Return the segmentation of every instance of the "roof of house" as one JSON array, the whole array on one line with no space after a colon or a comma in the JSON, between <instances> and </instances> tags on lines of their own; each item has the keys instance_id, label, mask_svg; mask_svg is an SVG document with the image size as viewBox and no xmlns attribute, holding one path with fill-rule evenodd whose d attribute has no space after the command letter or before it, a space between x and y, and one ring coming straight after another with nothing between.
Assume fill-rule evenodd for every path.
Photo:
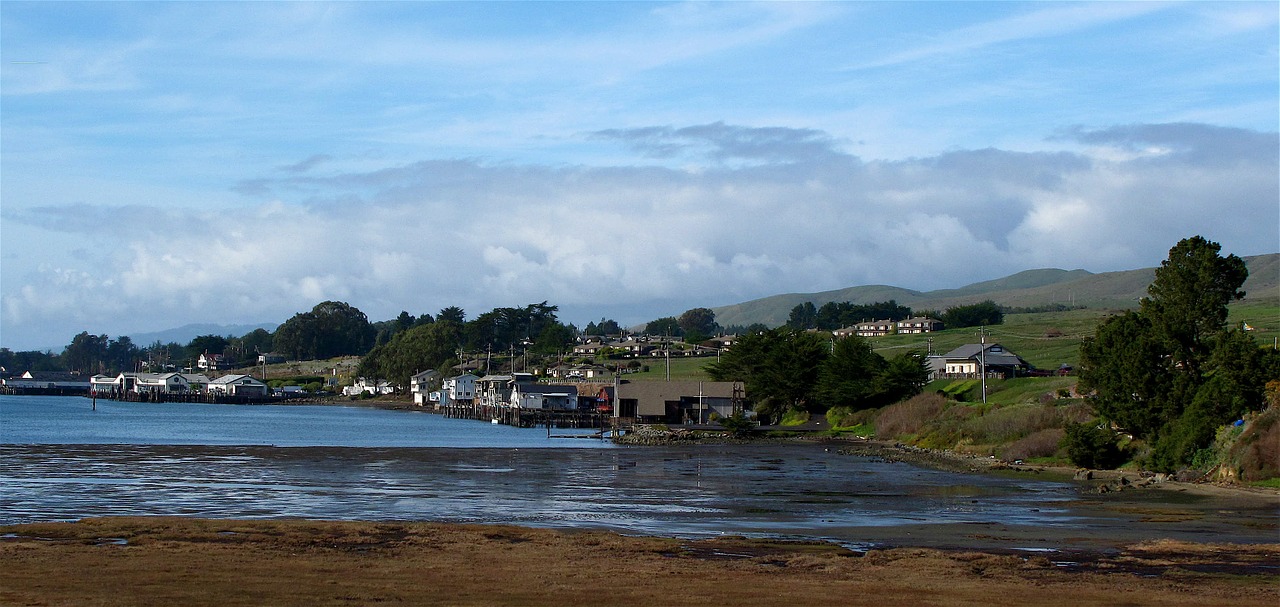
<instances>
[{"instance_id":1,"label":"roof of house","mask_svg":"<svg viewBox=\"0 0 1280 607\"><path fill-rule=\"evenodd\" d=\"M527 394L578 394L577 386L573 385L537 384L517 384L516 388L519 392Z\"/></svg>"},{"instance_id":2,"label":"roof of house","mask_svg":"<svg viewBox=\"0 0 1280 607\"><path fill-rule=\"evenodd\" d=\"M859 323L854 327L861 328L866 328L871 327L875 328L882 327L892 327L896 322L889 320L876 320L868 322Z\"/></svg>"},{"instance_id":3,"label":"roof of house","mask_svg":"<svg viewBox=\"0 0 1280 607\"><path fill-rule=\"evenodd\" d=\"M985 344L986 352L984 356L979 356L985 346L981 344L966 344L940 356L948 360L966 360L983 358L986 365L991 366L1028 366L1027 362L1013 352L1005 349L998 342Z\"/></svg>"},{"instance_id":4,"label":"roof of house","mask_svg":"<svg viewBox=\"0 0 1280 607\"><path fill-rule=\"evenodd\" d=\"M718 399L729 399L735 396L735 386L741 388L742 384L738 382L714 382L690 380L656 381L622 382L617 386L617 397L619 401L623 399L633 399L637 401L637 415L665 415L665 402L700 397Z\"/></svg>"},{"instance_id":5,"label":"roof of house","mask_svg":"<svg viewBox=\"0 0 1280 607\"><path fill-rule=\"evenodd\" d=\"M254 383L261 384L263 383L252 376L241 374L227 374L209 382L210 385L225 385L235 383L244 380L249 380Z\"/></svg>"},{"instance_id":6,"label":"roof of house","mask_svg":"<svg viewBox=\"0 0 1280 607\"><path fill-rule=\"evenodd\" d=\"M68 382L87 382L90 378L78 373L55 371L28 371L19 376L23 379L29 379L37 381L42 381L55 382L59 381Z\"/></svg>"}]
</instances>

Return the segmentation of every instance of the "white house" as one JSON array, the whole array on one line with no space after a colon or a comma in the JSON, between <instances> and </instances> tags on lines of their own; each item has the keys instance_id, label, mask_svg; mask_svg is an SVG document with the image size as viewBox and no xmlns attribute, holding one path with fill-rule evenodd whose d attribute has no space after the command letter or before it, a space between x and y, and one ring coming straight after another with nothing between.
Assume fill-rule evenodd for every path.
<instances>
[{"instance_id":1,"label":"white house","mask_svg":"<svg viewBox=\"0 0 1280 607\"><path fill-rule=\"evenodd\" d=\"M210 354L206 352L200 355L197 362L197 367L204 370L214 371L226 368L228 362L225 356L221 354Z\"/></svg>"},{"instance_id":2,"label":"white house","mask_svg":"<svg viewBox=\"0 0 1280 607\"><path fill-rule=\"evenodd\" d=\"M265 397L271 392L266 384L249 375L229 374L208 382L208 392L230 396Z\"/></svg>"},{"instance_id":3,"label":"white house","mask_svg":"<svg viewBox=\"0 0 1280 607\"><path fill-rule=\"evenodd\" d=\"M965 344L945 354L927 357L927 361L934 378L979 378L984 371L988 376L1015 377L1031 370L1031 366L1017 355L997 343Z\"/></svg>"},{"instance_id":4,"label":"white house","mask_svg":"<svg viewBox=\"0 0 1280 607\"><path fill-rule=\"evenodd\" d=\"M440 372L433 370L428 370L417 373L410 378L411 390L414 405L423 406L427 404L433 391L440 383Z\"/></svg>"},{"instance_id":5,"label":"white house","mask_svg":"<svg viewBox=\"0 0 1280 607\"><path fill-rule=\"evenodd\" d=\"M443 381L438 402L442 405L463 404L470 404L476 396L476 381L480 378L471 374L463 374L448 378Z\"/></svg>"},{"instance_id":6,"label":"white house","mask_svg":"<svg viewBox=\"0 0 1280 607\"><path fill-rule=\"evenodd\" d=\"M395 391L395 387L385 380L372 380L362 377L357 379L353 385L348 387L343 387L343 394L347 396L355 396L364 393L369 393L375 395L384 395L391 394Z\"/></svg>"}]
</instances>

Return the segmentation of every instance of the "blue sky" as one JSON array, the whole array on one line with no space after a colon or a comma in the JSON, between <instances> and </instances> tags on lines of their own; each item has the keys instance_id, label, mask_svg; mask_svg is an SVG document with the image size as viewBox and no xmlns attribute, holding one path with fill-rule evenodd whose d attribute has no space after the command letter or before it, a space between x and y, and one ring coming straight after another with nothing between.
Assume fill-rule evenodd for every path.
<instances>
[{"instance_id":1,"label":"blue sky","mask_svg":"<svg viewBox=\"0 0 1280 607\"><path fill-rule=\"evenodd\" d=\"M578 325L607 316L626 324L776 294L882 283L923 290L958 286L1039 267L1109 271L1158 265L1176 240L1200 233L1240 256L1280 251L1280 65L1277 3L805 2L771 3L5 3L0 9L0 343L12 349L60 347L81 331L118 336L198 323L277 323L326 299L350 302L376 321L458 305L472 314L547 300Z\"/></svg>"}]
</instances>

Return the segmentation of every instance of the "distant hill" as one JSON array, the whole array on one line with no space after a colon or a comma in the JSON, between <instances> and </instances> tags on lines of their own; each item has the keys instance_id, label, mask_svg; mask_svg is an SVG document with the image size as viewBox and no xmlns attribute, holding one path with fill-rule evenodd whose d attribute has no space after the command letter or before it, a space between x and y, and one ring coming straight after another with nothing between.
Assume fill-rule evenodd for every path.
<instances>
[{"instance_id":1,"label":"distant hill","mask_svg":"<svg viewBox=\"0 0 1280 607\"><path fill-rule=\"evenodd\" d=\"M746 325L759 322L772 327L784 324L795 306L811 301L819 307L828 302L848 302L866 304L891 300L917 310L940 310L959 305L966 305L990 299L1003 306L1022 308L1058 304L1107 309L1135 308L1154 278L1155 267L1095 274L1084 270L1039 269L1024 271L1004 278L976 283L964 287L923 292L883 285L860 286L816 293L795 293L772 296L737 304L714 308L717 322L723 326ZM1250 276L1243 287L1247 299L1280 298L1280 254L1244 257Z\"/></svg>"},{"instance_id":2,"label":"distant hill","mask_svg":"<svg viewBox=\"0 0 1280 607\"><path fill-rule=\"evenodd\" d=\"M195 338L204 335L241 337L255 330L261 328L274 333L279 324L224 325L203 323L205 324L189 324L181 327L155 332L134 334L129 336L132 342L139 347L149 346L157 341L165 344L174 343L185 345Z\"/></svg>"}]
</instances>

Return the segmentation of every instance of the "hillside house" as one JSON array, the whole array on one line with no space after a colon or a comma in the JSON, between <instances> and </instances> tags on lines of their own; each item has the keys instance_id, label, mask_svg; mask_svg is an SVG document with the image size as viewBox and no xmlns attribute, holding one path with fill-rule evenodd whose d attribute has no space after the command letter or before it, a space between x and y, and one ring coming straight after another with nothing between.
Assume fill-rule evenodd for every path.
<instances>
[{"instance_id":1,"label":"hillside house","mask_svg":"<svg viewBox=\"0 0 1280 607\"><path fill-rule=\"evenodd\" d=\"M852 336L857 335L857 328L853 326L848 327L844 327L833 331L833 337L837 339L843 339Z\"/></svg>"},{"instance_id":2,"label":"hillside house","mask_svg":"<svg viewBox=\"0 0 1280 607\"><path fill-rule=\"evenodd\" d=\"M897 322L897 333L902 334L917 334L933 332L942 330L943 326L942 322L932 318L926 317L912 317Z\"/></svg>"},{"instance_id":3,"label":"hillside house","mask_svg":"<svg viewBox=\"0 0 1280 607\"><path fill-rule=\"evenodd\" d=\"M223 354L210 354L206 352L200 355L197 361L197 367L202 370L213 371L222 370L228 368L228 360Z\"/></svg>"},{"instance_id":4,"label":"hillside house","mask_svg":"<svg viewBox=\"0 0 1280 607\"><path fill-rule=\"evenodd\" d=\"M721 350L728 350L735 344L738 338L736 335L723 335L712 338L707 342L710 347Z\"/></svg>"},{"instance_id":5,"label":"hillside house","mask_svg":"<svg viewBox=\"0 0 1280 607\"><path fill-rule=\"evenodd\" d=\"M927 360L933 379L954 378L980 378L984 372L987 377L1010 378L1029 374L1033 367L1020 357L997 343L986 344L966 344L942 355L928 356Z\"/></svg>"},{"instance_id":6,"label":"hillside house","mask_svg":"<svg viewBox=\"0 0 1280 607\"><path fill-rule=\"evenodd\" d=\"M596 356L606 346L599 342L589 342L577 345L573 348L573 354L577 356Z\"/></svg>"},{"instance_id":7,"label":"hillside house","mask_svg":"<svg viewBox=\"0 0 1280 607\"><path fill-rule=\"evenodd\" d=\"M877 337L891 334L896 331L897 325L893 320L878 320L869 322L859 323L854 326L855 334L864 337Z\"/></svg>"},{"instance_id":8,"label":"hillside house","mask_svg":"<svg viewBox=\"0 0 1280 607\"><path fill-rule=\"evenodd\" d=\"M625 357L636 357L643 356L649 353L654 349L654 345L646 341L634 338L630 338L625 340L612 342L608 346L612 349L622 351Z\"/></svg>"},{"instance_id":9,"label":"hillside house","mask_svg":"<svg viewBox=\"0 0 1280 607\"><path fill-rule=\"evenodd\" d=\"M263 353L258 355L257 360L258 364L277 364L285 362L286 358L283 355L275 353Z\"/></svg>"},{"instance_id":10,"label":"hillside house","mask_svg":"<svg viewBox=\"0 0 1280 607\"><path fill-rule=\"evenodd\" d=\"M573 381L598 381L610 379L614 375L608 368L598 365L591 365L580 364L576 365L558 365L547 369L547 375L552 378Z\"/></svg>"}]
</instances>

